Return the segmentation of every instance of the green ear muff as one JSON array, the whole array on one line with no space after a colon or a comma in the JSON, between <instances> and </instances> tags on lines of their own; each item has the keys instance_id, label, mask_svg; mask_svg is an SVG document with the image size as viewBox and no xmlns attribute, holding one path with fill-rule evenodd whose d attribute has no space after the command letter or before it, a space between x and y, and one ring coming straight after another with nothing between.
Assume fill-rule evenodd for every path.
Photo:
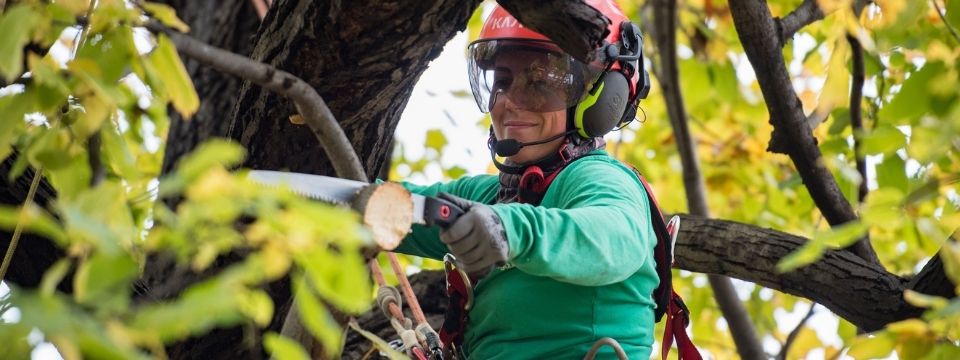
<instances>
[{"instance_id":1,"label":"green ear muff","mask_svg":"<svg viewBox=\"0 0 960 360\"><path fill-rule=\"evenodd\" d=\"M629 88L628 79L619 71L609 71L604 74L602 79L593 91L589 92L586 98L578 104L575 113L574 124L578 129L580 136L585 138L600 137L605 135L621 122L629 97Z\"/></svg>"}]
</instances>

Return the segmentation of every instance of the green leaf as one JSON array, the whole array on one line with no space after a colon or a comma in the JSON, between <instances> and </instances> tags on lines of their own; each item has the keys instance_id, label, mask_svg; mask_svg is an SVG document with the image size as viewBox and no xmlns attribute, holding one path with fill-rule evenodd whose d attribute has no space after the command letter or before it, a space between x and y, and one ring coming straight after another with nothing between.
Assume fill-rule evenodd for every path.
<instances>
[{"instance_id":1,"label":"green leaf","mask_svg":"<svg viewBox=\"0 0 960 360\"><path fill-rule=\"evenodd\" d=\"M876 190L867 197L865 206L861 211L861 219L865 224L878 227L892 231L901 226L904 218L901 204L904 197L904 192L898 189L889 187L883 187Z\"/></svg>"},{"instance_id":2,"label":"green leaf","mask_svg":"<svg viewBox=\"0 0 960 360\"><path fill-rule=\"evenodd\" d=\"M141 178L136 161L127 144L118 131L117 127L110 124L102 127L100 132L101 138L102 154L106 161L104 163L113 173L118 174L128 181L135 181Z\"/></svg>"},{"instance_id":3,"label":"green leaf","mask_svg":"<svg viewBox=\"0 0 960 360\"><path fill-rule=\"evenodd\" d=\"M915 307L924 308L930 308L934 310L942 309L949 304L950 300L939 296L923 294L909 289L904 291L904 300Z\"/></svg>"},{"instance_id":4,"label":"green leaf","mask_svg":"<svg viewBox=\"0 0 960 360\"><path fill-rule=\"evenodd\" d=\"M273 317L274 309L273 301L265 291L257 289L247 292L242 292L236 295L238 297L236 300L240 311L249 318L253 319L256 324L262 327L268 326Z\"/></svg>"},{"instance_id":5,"label":"green leaf","mask_svg":"<svg viewBox=\"0 0 960 360\"><path fill-rule=\"evenodd\" d=\"M199 107L199 99L192 82L173 44L167 36L160 34L157 38L157 46L147 59L146 63L164 83L164 90L166 95L171 101L174 108L186 118L191 117Z\"/></svg>"},{"instance_id":6,"label":"green leaf","mask_svg":"<svg viewBox=\"0 0 960 360\"><path fill-rule=\"evenodd\" d=\"M799 249L792 252L780 260L777 264L777 271L781 273L789 272L806 265L813 263L821 257L825 249L823 243L816 241L809 241Z\"/></svg>"},{"instance_id":7,"label":"green leaf","mask_svg":"<svg viewBox=\"0 0 960 360\"><path fill-rule=\"evenodd\" d=\"M315 338L319 339L327 353L332 356L338 352L341 346L341 338L342 334L337 323L312 292L303 275L295 275L293 279L293 290L295 303L300 313L300 318L307 329Z\"/></svg>"},{"instance_id":8,"label":"green leaf","mask_svg":"<svg viewBox=\"0 0 960 360\"><path fill-rule=\"evenodd\" d=\"M439 154L443 149L443 147L447 144L447 140L442 130L438 129L432 129L427 131L425 144L427 148L431 148L436 150Z\"/></svg>"},{"instance_id":9,"label":"green leaf","mask_svg":"<svg viewBox=\"0 0 960 360\"><path fill-rule=\"evenodd\" d=\"M138 276L138 265L127 253L121 252L113 255L109 255L102 253L97 253L81 263L74 278L74 296L78 303L84 304L112 311L121 311L127 307L130 298L131 282Z\"/></svg>"},{"instance_id":10,"label":"green leaf","mask_svg":"<svg viewBox=\"0 0 960 360\"><path fill-rule=\"evenodd\" d=\"M947 25L955 29L960 28L960 1L954 0L950 0L945 2L946 14Z\"/></svg>"},{"instance_id":11,"label":"green leaf","mask_svg":"<svg viewBox=\"0 0 960 360\"><path fill-rule=\"evenodd\" d=\"M822 242L824 244L828 246L842 248L852 244L866 233L868 226L858 221L853 221L832 227L829 231L819 233L814 237L814 241Z\"/></svg>"},{"instance_id":12,"label":"green leaf","mask_svg":"<svg viewBox=\"0 0 960 360\"><path fill-rule=\"evenodd\" d=\"M171 7L169 5L151 2L142 2L141 5L150 13L148 14L157 19L166 26L173 28L181 32L186 33L190 31L189 26L181 21L176 15L176 11Z\"/></svg>"},{"instance_id":13,"label":"green leaf","mask_svg":"<svg viewBox=\"0 0 960 360\"><path fill-rule=\"evenodd\" d=\"M898 189L904 192L908 192L908 182L906 174L906 168L905 161L901 158L899 154L893 153L885 155L881 163L876 166L877 180L878 187L882 188L886 187Z\"/></svg>"},{"instance_id":14,"label":"green leaf","mask_svg":"<svg viewBox=\"0 0 960 360\"><path fill-rule=\"evenodd\" d=\"M279 335L273 332L268 332L264 338L264 346L268 353L274 358L278 360L310 360L309 356L299 343L288 338Z\"/></svg>"},{"instance_id":15,"label":"green leaf","mask_svg":"<svg viewBox=\"0 0 960 360\"><path fill-rule=\"evenodd\" d=\"M22 208L16 208L5 206L0 206L0 226L4 229L12 232L17 225L19 221L23 221L23 232L37 234L52 240L61 245L66 245L68 240L66 232L56 220L42 208L33 203L31 203L26 212L22 213Z\"/></svg>"},{"instance_id":16,"label":"green leaf","mask_svg":"<svg viewBox=\"0 0 960 360\"><path fill-rule=\"evenodd\" d=\"M39 17L30 6L23 4L18 4L7 9L0 18L0 73L8 84L18 77L25 69L22 68L23 62L23 49L29 40Z\"/></svg>"},{"instance_id":17,"label":"green leaf","mask_svg":"<svg viewBox=\"0 0 960 360\"><path fill-rule=\"evenodd\" d=\"M407 356L395 350L385 341L374 334L359 327L355 320L349 323L349 327L372 342L377 349L385 353L390 360L400 360L409 359Z\"/></svg>"},{"instance_id":18,"label":"green leaf","mask_svg":"<svg viewBox=\"0 0 960 360\"><path fill-rule=\"evenodd\" d=\"M131 247L138 236L137 227L133 224L132 215L126 201L126 195L122 184L116 181L109 180L103 182L96 187L82 192L72 199L61 199L57 204L58 209L63 218L68 233L73 241L84 244L95 246L97 250L111 254L122 251L121 249Z\"/></svg>"},{"instance_id":19,"label":"green leaf","mask_svg":"<svg viewBox=\"0 0 960 360\"><path fill-rule=\"evenodd\" d=\"M882 332L875 335L868 335L858 338L853 341L847 354L857 360L881 358L888 356L893 351L896 344L895 339L892 335L885 332Z\"/></svg>"},{"instance_id":20,"label":"green leaf","mask_svg":"<svg viewBox=\"0 0 960 360\"><path fill-rule=\"evenodd\" d=\"M59 260L45 272L40 285L39 288L40 293L44 295L50 295L55 292L57 287L71 268L71 260L65 258Z\"/></svg>"},{"instance_id":21,"label":"green leaf","mask_svg":"<svg viewBox=\"0 0 960 360\"><path fill-rule=\"evenodd\" d=\"M906 136L898 129L889 125L882 125L860 138L861 149L863 154L888 154L902 148L906 145Z\"/></svg>"},{"instance_id":22,"label":"green leaf","mask_svg":"<svg viewBox=\"0 0 960 360\"><path fill-rule=\"evenodd\" d=\"M845 107L836 107L831 113L830 118L832 123L831 124L828 131L829 134L834 135L842 133L850 124L850 115L849 108Z\"/></svg>"},{"instance_id":23,"label":"green leaf","mask_svg":"<svg viewBox=\"0 0 960 360\"><path fill-rule=\"evenodd\" d=\"M857 337L857 326L842 318L839 318L838 330L838 334L843 342L844 344L848 344Z\"/></svg>"},{"instance_id":24,"label":"green leaf","mask_svg":"<svg viewBox=\"0 0 960 360\"><path fill-rule=\"evenodd\" d=\"M335 254L326 249L319 249L305 253L296 254L295 258L298 264L305 270L311 285L322 297L338 308L347 312L357 314L361 313L369 308L372 289L363 259L358 251L345 251Z\"/></svg>"},{"instance_id":25,"label":"green leaf","mask_svg":"<svg viewBox=\"0 0 960 360\"><path fill-rule=\"evenodd\" d=\"M934 346L929 354L924 359L956 359L960 358L960 347L952 343L948 342L942 342L944 343L939 343ZM953 1L954 4L957 1Z\"/></svg>"},{"instance_id":26,"label":"green leaf","mask_svg":"<svg viewBox=\"0 0 960 360\"><path fill-rule=\"evenodd\" d=\"M245 155L243 147L236 143L223 139L214 138L206 141L191 153L180 160L173 174L167 176L161 180L159 192L162 198L180 193L188 183L192 182L213 167L231 167L240 163Z\"/></svg>"},{"instance_id":27,"label":"green leaf","mask_svg":"<svg viewBox=\"0 0 960 360\"><path fill-rule=\"evenodd\" d=\"M167 342L188 337L192 335L201 335L218 326L228 326L240 323L244 318L237 308L234 295L242 289L235 279L221 275L192 286L174 301L166 303L155 303L141 307L134 315L130 323L132 330L140 332L142 336L156 337L160 341Z\"/></svg>"},{"instance_id":28,"label":"green leaf","mask_svg":"<svg viewBox=\"0 0 960 360\"><path fill-rule=\"evenodd\" d=\"M929 111L929 91L928 84L946 71L942 63L934 62L926 65L918 71L913 72L909 78L903 82L903 86L890 102L882 107L878 115L880 121L886 124L902 125L911 123L921 115Z\"/></svg>"},{"instance_id":29,"label":"green leaf","mask_svg":"<svg viewBox=\"0 0 960 360\"><path fill-rule=\"evenodd\" d=\"M21 323L5 323L0 320L0 339L3 339L3 346L0 346L0 358L5 359L21 359L26 360L31 358L32 347L28 341L28 336L32 330L31 327Z\"/></svg>"}]
</instances>

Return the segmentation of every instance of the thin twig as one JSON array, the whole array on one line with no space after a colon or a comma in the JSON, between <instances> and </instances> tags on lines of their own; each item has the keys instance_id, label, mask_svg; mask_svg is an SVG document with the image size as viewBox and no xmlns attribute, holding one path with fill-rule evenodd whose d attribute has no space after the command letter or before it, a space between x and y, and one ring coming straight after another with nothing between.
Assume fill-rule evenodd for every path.
<instances>
[{"instance_id":1,"label":"thin twig","mask_svg":"<svg viewBox=\"0 0 960 360\"><path fill-rule=\"evenodd\" d=\"M788 40L792 38L794 34L802 28L809 24L824 18L824 13L817 3L817 0L804 0L804 2L786 16L782 18L775 19L778 29L778 39L781 47L785 46Z\"/></svg>"},{"instance_id":2,"label":"thin twig","mask_svg":"<svg viewBox=\"0 0 960 360\"><path fill-rule=\"evenodd\" d=\"M4 279L6 273L18 244L26 218L27 213L30 205L32 205L36 190L39 184L43 168L42 166L38 166L35 170L34 175L23 206L21 209L15 230L7 249L2 264L0 264L0 280Z\"/></svg>"},{"instance_id":3,"label":"thin twig","mask_svg":"<svg viewBox=\"0 0 960 360\"><path fill-rule=\"evenodd\" d=\"M953 36L954 40L960 43L960 35L957 31L948 21L944 16L943 11L939 5L936 0L931 0L936 11L938 15L941 19L945 26L951 34Z\"/></svg>"},{"instance_id":4,"label":"thin twig","mask_svg":"<svg viewBox=\"0 0 960 360\"><path fill-rule=\"evenodd\" d=\"M72 53L71 59L74 57L81 47L85 44L92 22L90 20L97 5L99 1L97 0L90 0L84 19L87 19L80 25L82 25L81 29L77 34L75 41L75 46Z\"/></svg>"},{"instance_id":5,"label":"thin twig","mask_svg":"<svg viewBox=\"0 0 960 360\"><path fill-rule=\"evenodd\" d=\"M810 319L815 312L815 309L818 303L811 303L811 307L805 316L801 320L798 324L788 335L777 357L778 360L786 359L786 356L790 347L799 335L800 331L804 326L806 322Z\"/></svg>"},{"instance_id":6,"label":"thin twig","mask_svg":"<svg viewBox=\"0 0 960 360\"><path fill-rule=\"evenodd\" d=\"M291 99L322 146L338 177L362 181L368 180L364 169L352 145L323 99L311 85L294 75L266 64L251 59L201 42L191 37L168 28L156 22L151 21L144 26L152 32L169 36L180 53L218 70L247 80Z\"/></svg>"},{"instance_id":7,"label":"thin twig","mask_svg":"<svg viewBox=\"0 0 960 360\"><path fill-rule=\"evenodd\" d=\"M97 186L106 176L105 168L101 159L101 135L99 131L91 135L87 140L88 164L91 171L90 186L93 187Z\"/></svg>"},{"instance_id":8,"label":"thin twig","mask_svg":"<svg viewBox=\"0 0 960 360\"><path fill-rule=\"evenodd\" d=\"M848 34L846 38L851 47L853 64L852 75L852 83L849 108L851 125L854 135L854 154L856 162L856 167L861 176L862 180L860 184L858 194L859 202L863 203L868 193L866 163L861 150L861 143L858 139L863 133L862 104L862 95L865 78L864 67L863 49L859 41L853 36Z\"/></svg>"}]
</instances>

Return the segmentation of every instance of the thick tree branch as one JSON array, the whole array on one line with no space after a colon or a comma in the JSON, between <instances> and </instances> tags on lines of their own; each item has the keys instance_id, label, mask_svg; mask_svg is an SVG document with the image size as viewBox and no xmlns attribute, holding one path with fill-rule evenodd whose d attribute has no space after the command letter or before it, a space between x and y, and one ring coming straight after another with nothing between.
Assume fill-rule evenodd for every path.
<instances>
[{"instance_id":1,"label":"thick tree branch","mask_svg":"<svg viewBox=\"0 0 960 360\"><path fill-rule=\"evenodd\" d=\"M817 0L804 0L804 2L785 17L775 19L776 27L779 42L779 46L782 47L792 38L794 34L805 26L824 18L824 14L817 3Z\"/></svg>"},{"instance_id":2,"label":"thick tree branch","mask_svg":"<svg viewBox=\"0 0 960 360\"><path fill-rule=\"evenodd\" d=\"M768 35L776 32L775 23L765 3L747 0L731 0L729 4L738 35L759 82L770 116L770 121L774 128L768 148L771 152L786 154L790 157L815 203L829 223L833 226L856 220L857 216L849 202L845 199L834 177L824 164L822 155L817 145L817 140L809 129L800 100L794 91L777 38ZM879 260L868 241L858 241L850 247L851 251L867 261L879 264Z\"/></svg>"},{"instance_id":3,"label":"thick tree branch","mask_svg":"<svg viewBox=\"0 0 960 360\"><path fill-rule=\"evenodd\" d=\"M654 13L654 35L659 55L659 64L657 76L663 93L681 160L684 186L688 208L691 214L705 218L710 216L706 198L705 185L697 157L696 146L688 126L687 115L680 87L676 42L677 20L677 0L658 0L653 3ZM743 304L738 297L729 278L709 273L708 278L717 303L730 327L739 354L742 359L763 359L767 358L755 329Z\"/></svg>"},{"instance_id":4,"label":"thick tree branch","mask_svg":"<svg viewBox=\"0 0 960 360\"><path fill-rule=\"evenodd\" d=\"M563 50L577 59L586 62L593 60L595 56L595 50L600 47L608 34L609 19L599 11L582 1L556 0L541 1L533 0L497 0L498 3L525 26L545 35L558 45Z\"/></svg>"},{"instance_id":5,"label":"thick tree branch","mask_svg":"<svg viewBox=\"0 0 960 360\"><path fill-rule=\"evenodd\" d=\"M871 331L879 329L888 323L921 315L922 310L912 307L903 300L903 291L906 287L906 280L891 274L875 263L868 262L847 251L827 251L819 261L791 272L781 274L775 269L779 260L808 241L804 238L776 231L723 220L710 220L689 216L682 216L682 226L675 253L677 266L682 269L696 272L720 274L756 283L766 287L809 299L822 305L861 328ZM951 284L942 281L926 284L928 288L953 290Z\"/></svg>"},{"instance_id":6,"label":"thick tree branch","mask_svg":"<svg viewBox=\"0 0 960 360\"><path fill-rule=\"evenodd\" d=\"M891 274L878 265L870 263L846 251L827 251L820 261L787 273L778 273L775 266L783 257L802 246L810 240L778 231L730 221L705 218L680 214L682 225L675 250L677 267L684 270L712 274L720 274L756 283L769 288L809 299L823 306L857 326L870 331L878 330L888 323L920 316L924 311L904 302L903 291L909 288L923 293L949 297L953 296L954 285L947 280L940 262L935 257L915 276L909 280ZM424 272L410 279L431 324L442 319L444 286L442 272ZM386 334L392 331L379 310L373 310L359 319L365 329ZM346 359L359 358L370 346L359 336L351 335L344 355Z\"/></svg>"},{"instance_id":7,"label":"thick tree branch","mask_svg":"<svg viewBox=\"0 0 960 360\"><path fill-rule=\"evenodd\" d=\"M156 33L162 33L168 35L181 53L219 70L245 79L289 98L296 103L297 108L329 157L337 175L344 178L362 181L368 180L366 174L350 142L324 101L314 88L299 78L287 72L234 53L208 45L156 23L148 23L147 28Z\"/></svg>"}]
</instances>

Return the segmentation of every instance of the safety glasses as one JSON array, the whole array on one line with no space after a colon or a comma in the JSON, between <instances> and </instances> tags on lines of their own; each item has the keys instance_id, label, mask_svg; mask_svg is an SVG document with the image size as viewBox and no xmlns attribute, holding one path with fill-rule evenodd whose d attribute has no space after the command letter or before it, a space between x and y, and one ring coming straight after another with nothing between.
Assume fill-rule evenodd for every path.
<instances>
[{"instance_id":1,"label":"safety glasses","mask_svg":"<svg viewBox=\"0 0 960 360\"><path fill-rule=\"evenodd\" d=\"M482 112L490 112L499 102L509 101L519 109L536 112L547 112L566 109L579 103L602 71L602 66L583 63L566 54L555 45L549 42L534 40L487 40L472 43L468 48L469 75L472 92L477 103Z\"/></svg>"}]
</instances>

